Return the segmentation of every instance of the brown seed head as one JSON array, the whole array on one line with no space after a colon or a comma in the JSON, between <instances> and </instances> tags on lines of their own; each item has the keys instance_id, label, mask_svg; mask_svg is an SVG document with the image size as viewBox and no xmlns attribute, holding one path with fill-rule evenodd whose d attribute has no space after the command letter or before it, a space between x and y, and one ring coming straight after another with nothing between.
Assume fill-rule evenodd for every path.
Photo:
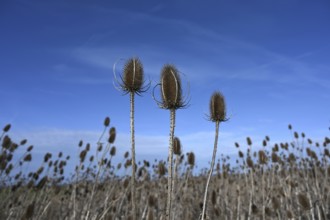
<instances>
[{"instance_id":1,"label":"brown seed head","mask_svg":"<svg viewBox=\"0 0 330 220\"><path fill-rule=\"evenodd\" d=\"M110 155L113 156L115 156L116 152L116 148L117 147L113 146L110 151Z\"/></svg>"},{"instance_id":2,"label":"brown seed head","mask_svg":"<svg viewBox=\"0 0 330 220\"><path fill-rule=\"evenodd\" d=\"M247 143L250 147L252 145L252 141L250 137L247 137Z\"/></svg>"},{"instance_id":3,"label":"brown seed head","mask_svg":"<svg viewBox=\"0 0 330 220\"><path fill-rule=\"evenodd\" d=\"M125 64L123 72L123 86L124 91L133 92L139 92L141 91L144 79L144 75L143 66L139 58L130 58Z\"/></svg>"},{"instance_id":4,"label":"brown seed head","mask_svg":"<svg viewBox=\"0 0 330 220\"><path fill-rule=\"evenodd\" d=\"M10 130L11 126L11 124L7 124L3 129L3 132L8 132Z\"/></svg>"},{"instance_id":5,"label":"brown seed head","mask_svg":"<svg viewBox=\"0 0 330 220\"><path fill-rule=\"evenodd\" d=\"M111 127L110 131L109 132L110 137L109 137L108 141L110 144L114 143L116 136L116 131L115 127Z\"/></svg>"},{"instance_id":6,"label":"brown seed head","mask_svg":"<svg viewBox=\"0 0 330 220\"><path fill-rule=\"evenodd\" d=\"M266 154L263 150L260 150L258 153L259 159L259 163L262 164L267 164L268 160L268 158Z\"/></svg>"},{"instance_id":7,"label":"brown seed head","mask_svg":"<svg viewBox=\"0 0 330 220\"><path fill-rule=\"evenodd\" d=\"M298 201L300 205L303 209L304 210L306 211L310 209L311 208L309 200L306 194L302 193L299 193L298 196Z\"/></svg>"},{"instance_id":8,"label":"brown seed head","mask_svg":"<svg viewBox=\"0 0 330 220\"><path fill-rule=\"evenodd\" d=\"M181 155L181 143L179 138L177 137L175 137L174 140L173 149L173 153L176 155Z\"/></svg>"},{"instance_id":9,"label":"brown seed head","mask_svg":"<svg viewBox=\"0 0 330 220\"><path fill-rule=\"evenodd\" d=\"M168 109L175 109L182 108L184 105L182 98L182 92L181 79L180 79L178 71L174 65L169 65L169 64L164 66L161 72L161 81L160 85L161 87L162 107Z\"/></svg>"},{"instance_id":10,"label":"brown seed head","mask_svg":"<svg viewBox=\"0 0 330 220\"><path fill-rule=\"evenodd\" d=\"M195 164L195 156L193 152L189 152L191 153L188 153L188 163L190 166L194 166Z\"/></svg>"},{"instance_id":11,"label":"brown seed head","mask_svg":"<svg viewBox=\"0 0 330 220\"><path fill-rule=\"evenodd\" d=\"M220 92L214 92L210 100L210 120L214 122L222 122L227 120L226 117L226 107L224 97Z\"/></svg>"},{"instance_id":12,"label":"brown seed head","mask_svg":"<svg viewBox=\"0 0 330 220\"><path fill-rule=\"evenodd\" d=\"M107 127L109 126L110 122L110 118L108 117L106 117L104 121L104 126Z\"/></svg>"}]
</instances>

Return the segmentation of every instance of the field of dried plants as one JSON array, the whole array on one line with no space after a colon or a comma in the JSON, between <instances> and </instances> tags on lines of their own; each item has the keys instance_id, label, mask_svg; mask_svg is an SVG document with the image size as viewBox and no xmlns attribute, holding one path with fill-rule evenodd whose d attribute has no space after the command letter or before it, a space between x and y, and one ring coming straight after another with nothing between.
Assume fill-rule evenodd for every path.
<instances>
[{"instance_id":1,"label":"field of dried plants","mask_svg":"<svg viewBox=\"0 0 330 220\"><path fill-rule=\"evenodd\" d=\"M32 156L33 146L25 139L20 141L14 140L10 137L11 124L6 125L0 134L1 151L0 156L0 219L49 219L64 219L145 220L175 220L222 219L226 220L279 219L315 220L330 219L330 179L329 152L330 138L325 136L323 140L313 140L296 131L289 124L288 128L292 135L292 139L281 143L272 143L267 135L261 143L254 143L248 136L245 143L234 143L237 150L237 159L234 164L229 156L217 158L217 149L219 124L226 121L226 108L224 96L219 92L214 92L210 100L209 120L215 123L215 137L212 158L210 158L210 168L194 172L197 155L192 152L183 152L179 137L175 137L175 113L177 109L187 107L189 97L183 97L179 71L172 65L165 65L162 71L160 83L154 87L160 87L160 99L154 98L160 108L170 111L169 155L162 160L146 161L136 161L135 156L134 103L134 95L146 91L150 85L144 86L142 63L136 58L128 60L123 69L123 74L115 77L119 90L130 96L131 151L124 154L123 158L117 159L121 163L115 163L113 158L118 157L115 146L116 130L110 123L110 118L106 117L103 123L104 129L96 145L77 140L78 155L68 155L64 152L49 152L44 155L43 161L35 161ZM68 175L68 161L74 156L78 159L73 175ZM25 172L31 163L41 164L35 171ZM105 137L106 143L101 142ZM132 175L126 175L130 171Z\"/></svg>"},{"instance_id":2,"label":"field of dried plants","mask_svg":"<svg viewBox=\"0 0 330 220\"><path fill-rule=\"evenodd\" d=\"M26 144L26 139L16 143L9 136L10 125L6 125L1 136L0 177L0 219L132 219L132 211L130 184L130 177L115 175L122 169L130 169L132 164L129 152L123 155L123 163L112 164L113 157L119 157L114 146L115 136L115 130L112 126L107 133L110 138L105 146L99 145L96 152L92 152L90 144L78 143L80 163L76 167L76 174L69 179L64 176L67 162L70 158L65 156L61 152L56 155L52 153L45 154L41 167L33 172L12 174L12 170L22 170L34 159L30 156L34 148ZM210 194L205 216L210 219L329 219L330 198L329 185L330 176L329 151L330 139L326 137L322 143L314 142L302 133L293 132L293 141L269 146L269 137L266 136L259 151L253 151L253 142L247 137L248 152L242 152L240 146L236 143L239 158L236 162L236 166L230 165L228 157L219 159L211 179L209 190ZM199 219L202 211L204 191L208 172L202 172L198 175L193 175L195 156L193 152L185 153L181 152L179 138L175 138L174 145L174 195L172 209L174 219ZM167 174L166 161L142 161L137 163L136 182L136 203L138 219L161 219L165 217L165 212L167 192ZM27 150L17 161L12 161L13 156L19 147Z\"/></svg>"}]
</instances>

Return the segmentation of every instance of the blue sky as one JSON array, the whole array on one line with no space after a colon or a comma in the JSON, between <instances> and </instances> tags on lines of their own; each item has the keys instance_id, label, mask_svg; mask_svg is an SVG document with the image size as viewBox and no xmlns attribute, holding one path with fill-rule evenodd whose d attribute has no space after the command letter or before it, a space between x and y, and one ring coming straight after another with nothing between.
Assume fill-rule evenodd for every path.
<instances>
[{"instance_id":1,"label":"blue sky","mask_svg":"<svg viewBox=\"0 0 330 220\"><path fill-rule=\"evenodd\" d=\"M158 82L162 65L169 63L174 64L190 81L191 96L190 107L177 111L176 135L181 139L185 152L194 151L199 165L204 167L211 158L214 136L214 123L206 120L210 96L216 90L222 91L226 99L229 121L220 125L219 154L236 154L235 141L245 145L245 137L250 136L257 148L266 134L273 141L289 141L292 137L286 126L291 123L295 129L314 139L320 139L329 134L330 82L330 1L279 0L257 1L70 1L34 1L6 0L0 2L0 95L1 99L0 124L12 123L11 135L18 139L27 138L35 147L35 153L41 155L49 151L75 154L79 139L95 143L102 131L103 119L109 115L111 119L111 125L116 127L118 133L116 144L120 155L129 149L129 96L124 96L113 87L113 66L116 60L137 56L141 59L146 74L154 85ZM169 128L169 111L158 108L149 91L136 99L136 129L137 153L139 158L166 158Z\"/></svg>"}]
</instances>

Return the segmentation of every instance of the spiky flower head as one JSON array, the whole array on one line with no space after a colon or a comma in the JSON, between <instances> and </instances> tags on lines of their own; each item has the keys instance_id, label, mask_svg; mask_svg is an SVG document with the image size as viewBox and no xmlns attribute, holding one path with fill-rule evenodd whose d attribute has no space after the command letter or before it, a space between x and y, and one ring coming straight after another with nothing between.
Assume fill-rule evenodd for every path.
<instances>
[{"instance_id":1,"label":"spiky flower head","mask_svg":"<svg viewBox=\"0 0 330 220\"><path fill-rule=\"evenodd\" d=\"M141 61L140 62L139 58L130 58L125 64L123 72L123 81L125 89L130 92L137 92L142 89L144 75L143 68Z\"/></svg>"},{"instance_id":2,"label":"spiky flower head","mask_svg":"<svg viewBox=\"0 0 330 220\"><path fill-rule=\"evenodd\" d=\"M114 73L115 81L118 85L119 86L114 85L118 90L122 90L125 94L129 93L133 93L140 94L148 90L150 86L150 82L147 86L143 86L144 82L144 72L142 63L139 58L135 57L128 59L124 65L123 69L123 73L119 76L120 79L117 78L115 65L114 66Z\"/></svg>"},{"instance_id":3,"label":"spiky flower head","mask_svg":"<svg viewBox=\"0 0 330 220\"><path fill-rule=\"evenodd\" d=\"M176 109L180 108L184 106L182 98L182 88L181 81L177 68L173 65L171 65L167 64L169 65L164 65L164 66L161 72L161 90L162 106L167 109Z\"/></svg>"},{"instance_id":4,"label":"spiky flower head","mask_svg":"<svg viewBox=\"0 0 330 220\"><path fill-rule=\"evenodd\" d=\"M177 137L175 137L174 140L173 149L173 153L176 155L181 155L181 147L182 149L180 139Z\"/></svg>"},{"instance_id":5,"label":"spiky flower head","mask_svg":"<svg viewBox=\"0 0 330 220\"><path fill-rule=\"evenodd\" d=\"M222 122L227 120L226 115L226 106L224 97L221 93L217 91L218 92L214 92L210 100L210 120L214 122Z\"/></svg>"}]
</instances>

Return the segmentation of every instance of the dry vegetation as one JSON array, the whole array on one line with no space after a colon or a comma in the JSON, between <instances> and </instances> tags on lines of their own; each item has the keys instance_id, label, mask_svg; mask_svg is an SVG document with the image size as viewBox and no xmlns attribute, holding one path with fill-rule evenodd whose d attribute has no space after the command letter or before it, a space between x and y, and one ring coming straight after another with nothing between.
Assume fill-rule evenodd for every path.
<instances>
[{"instance_id":1,"label":"dry vegetation","mask_svg":"<svg viewBox=\"0 0 330 220\"><path fill-rule=\"evenodd\" d=\"M327 136L320 142L316 142L293 130L291 124L288 129L292 134L292 141L274 144L270 142L270 138L266 136L260 145L254 145L249 136L243 148L236 142L237 154L236 163L229 163L232 159L228 156L216 159L219 124L227 120L224 98L220 92L214 93L210 101L210 120L216 124L214 150L210 170L201 170L198 175L194 174L196 155L192 152L182 152L180 139L175 136L175 111L188 105L188 101L183 98L179 71L172 65L164 65L159 86L161 90L161 101L156 101L159 106L170 111L169 157L159 161L135 161L134 118L134 94L143 93L143 80L143 67L138 59L133 58L125 65L124 76L120 76L119 88L130 95L131 153L126 152L123 158L115 160L123 162L115 164L113 158L118 156L114 145L116 137L116 128L110 126L110 117L105 118L103 131L95 147L82 141L78 142L78 163L75 167L74 174L69 175L67 164L71 157L61 152L50 152L45 154L43 161L34 161L32 156L33 146L27 144L27 140L15 141L10 137L10 124L6 125L0 135L1 150L0 155L0 219L95 219L122 220L131 219L153 220L236 219L309 219L330 219L330 179L329 152L330 140ZM34 172L26 172L31 162L41 165ZM131 172L130 176L118 174ZM100 141L107 138L106 144Z\"/></svg>"},{"instance_id":2,"label":"dry vegetation","mask_svg":"<svg viewBox=\"0 0 330 220\"><path fill-rule=\"evenodd\" d=\"M116 149L113 145L115 140L115 130L112 126L108 131L108 144L98 143L97 151L93 152L91 146L80 141L78 145L80 162L76 167L76 174L68 179L64 175L68 158L61 153L55 155L51 153L46 153L39 169L29 173L22 173L33 159L31 155L33 146L28 146L26 140L16 143L9 136L10 125L6 125L1 136L0 177L0 219L84 219L87 215L89 219L131 219L132 209L130 185L130 176L116 176L121 170L131 168L132 163L128 151L123 158L123 163L113 164L112 159L116 156ZM268 137L266 136L259 151L253 151L253 145L251 139L247 138L247 144L250 148L246 152L242 152L240 146L236 142L239 158L234 166L229 164L229 157L219 159L216 165L215 172L210 181L209 190L210 194L206 211L207 219L329 219L330 198L329 185L330 173L329 160L330 156L329 151L330 139L326 137L322 143L314 142L303 134L293 133L293 141L270 146ZM175 138L174 145L174 177L175 181L173 205L172 204L173 219L199 219L203 205L203 198L207 176L207 172L202 172L198 175L193 175L195 160L195 155L191 152L185 154L181 151L179 138ZM138 219L161 219L165 217L167 190L167 170L165 161L144 161L137 164L136 181L136 203ZM15 161L12 159L18 148L23 148L27 151ZM105 129L110 125L105 119ZM251 216L248 215L251 206Z\"/></svg>"}]
</instances>

